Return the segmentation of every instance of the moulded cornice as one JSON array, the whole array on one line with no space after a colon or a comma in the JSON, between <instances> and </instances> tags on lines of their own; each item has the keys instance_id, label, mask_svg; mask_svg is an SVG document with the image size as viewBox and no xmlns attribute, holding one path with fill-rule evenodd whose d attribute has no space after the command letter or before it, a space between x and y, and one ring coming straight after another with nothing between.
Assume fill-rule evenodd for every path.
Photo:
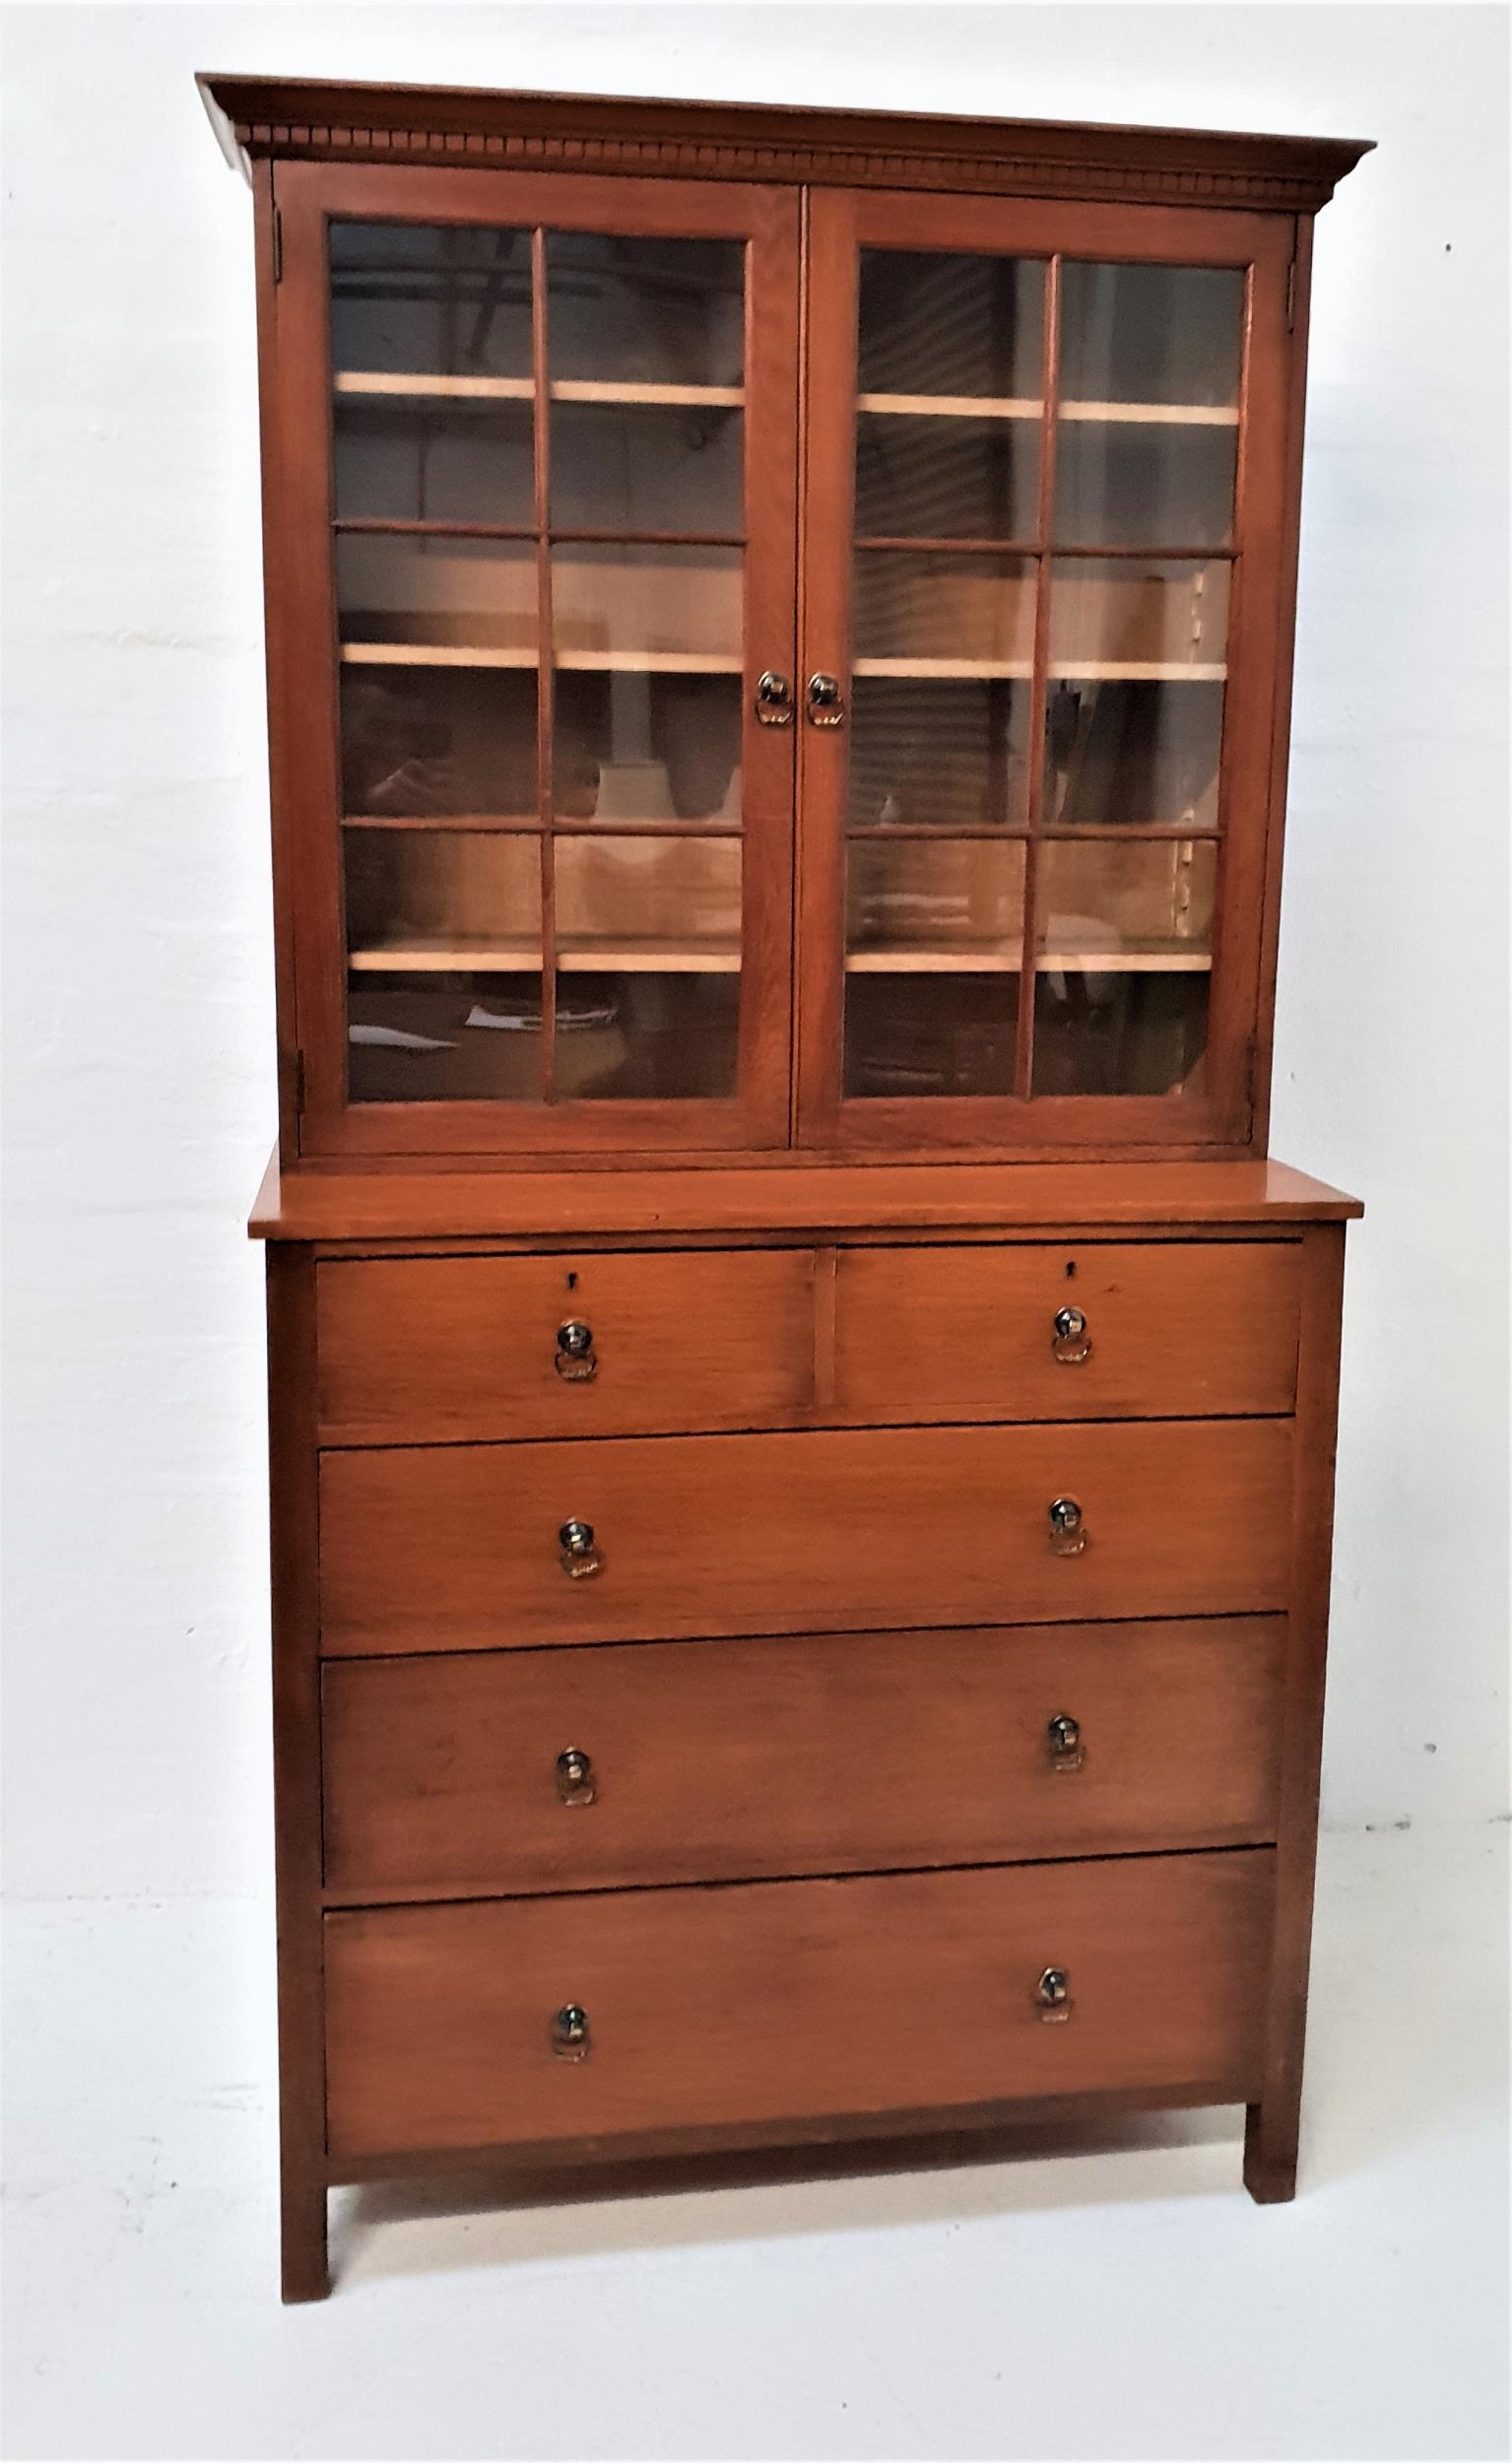
<instances>
[{"instance_id":1,"label":"moulded cornice","mask_svg":"<svg viewBox=\"0 0 1512 2463\"><path fill-rule=\"evenodd\" d=\"M1308 213L1318 210L1371 143L1363 141L823 110L782 106L619 100L205 74L199 87L228 159L244 166L257 158L475 165L754 181L934 189Z\"/></svg>"}]
</instances>

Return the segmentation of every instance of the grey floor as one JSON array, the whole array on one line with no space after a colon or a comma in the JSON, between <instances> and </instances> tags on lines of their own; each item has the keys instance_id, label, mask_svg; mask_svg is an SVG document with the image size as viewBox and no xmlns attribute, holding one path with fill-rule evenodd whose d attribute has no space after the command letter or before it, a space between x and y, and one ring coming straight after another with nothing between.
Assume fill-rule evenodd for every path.
<instances>
[{"instance_id":1,"label":"grey floor","mask_svg":"<svg viewBox=\"0 0 1512 2463\"><path fill-rule=\"evenodd\" d=\"M1326 1836L1322 1860L1303 2194L1292 2208L1257 2211L1239 2189L1239 2113L1163 2118L1077 2152L1024 2151L981 2166L490 2212L481 2186L345 2195L333 2216L341 2281L328 2305L284 2312L275 2297L270 1910L225 1901L30 1905L8 1916L6 2453L38 2457L800 2457L1502 2458L1508 2450L1506 1830Z\"/></svg>"}]
</instances>

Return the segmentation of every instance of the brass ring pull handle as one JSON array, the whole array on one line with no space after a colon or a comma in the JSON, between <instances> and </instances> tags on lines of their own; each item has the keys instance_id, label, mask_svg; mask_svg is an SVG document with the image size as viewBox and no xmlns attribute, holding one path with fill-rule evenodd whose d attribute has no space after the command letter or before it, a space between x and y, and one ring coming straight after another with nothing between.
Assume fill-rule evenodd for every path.
<instances>
[{"instance_id":1,"label":"brass ring pull handle","mask_svg":"<svg viewBox=\"0 0 1512 2463\"><path fill-rule=\"evenodd\" d=\"M571 1578L580 1579L597 1575L602 1570L603 1559L596 1547L593 1525L576 1519L569 1519L561 1525L559 1534L561 1567Z\"/></svg>"},{"instance_id":2,"label":"brass ring pull handle","mask_svg":"<svg viewBox=\"0 0 1512 2463\"><path fill-rule=\"evenodd\" d=\"M556 1782L559 1799L566 1807L581 1807L593 1804L596 1797L596 1785L590 1757L579 1749L567 1748L558 1756L555 1767Z\"/></svg>"},{"instance_id":3,"label":"brass ring pull handle","mask_svg":"<svg viewBox=\"0 0 1512 2463\"><path fill-rule=\"evenodd\" d=\"M559 2008L551 2022L551 2042L554 2055L567 2061L580 2062L588 2056L590 2045L588 2014L580 2005L568 2004Z\"/></svg>"},{"instance_id":4,"label":"brass ring pull handle","mask_svg":"<svg viewBox=\"0 0 1512 2463\"><path fill-rule=\"evenodd\" d=\"M1052 1555L1069 1557L1083 1554L1088 1543L1082 1506L1078 1500L1069 1497L1059 1497L1048 1505L1049 1550Z\"/></svg>"},{"instance_id":5,"label":"brass ring pull handle","mask_svg":"<svg viewBox=\"0 0 1512 2463\"><path fill-rule=\"evenodd\" d=\"M556 1372L565 1381L590 1381L596 1376L598 1364L595 1353L592 1327L584 1321L571 1319L560 1324L557 1332Z\"/></svg>"},{"instance_id":6,"label":"brass ring pull handle","mask_svg":"<svg viewBox=\"0 0 1512 2463\"><path fill-rule=\"evenodd\" d=\"M807 715L810 724L816 727L838 727L844 723L846 713L843 694L838 679L826 673L819 672L811 676L807 690Z\"/></svg>"},{"instance_id":7,"label":"brass ring pull handle","mask_svg":"<svg viewBox=\"0 0 1512 2463\"><path fill-rule=\"evenodd\" d=\"M758 722L766 726L785 727L792 725L794 715L791 684L786 677L773 671L766 671L758 679L755 696L755 709Z\"/></svg>"},{"instance_id":8,"label":"brass ring pull handle","mask_svg":"<svg viewBox=\"0 0 1512 2463\"><path fill-rule=\"evenodd\" d=\"M1088 1358L1092 1345L1085 1313L1080 1308L1065 1306L1057 1311L1053 1320L1052 1355L1059 1363L1078 1365Z\"/></svg>"},{"instance_id":9,"label":"brass ring pull handle","mask_svg":"<svg viewBox=\"0 0 1512 2463\"><path fill-rule=\"evenodd\" d=\"M1069 2019L1073 2006L1070 1997L1069 1972L1057 1967L1047 1967L1040 1975L1034 1989L1034 1997L1042 2021L1046 2023L1062 2023Z\"/></svg>"},{"instance_id":10,"label":"brass ring pull handle","mask_svg":"<svg viewBox=\"0 0 1512 2463\"><path fill-rule=\"evenodd\" d=\"M1060 1713L1050 1719L1046 1729L1047 1752L1050 1768L1057 1771L1074 1771L1082 1767L1086 1760L1079 1722L1070 1714Z\"/></svg>"}]
</instances>

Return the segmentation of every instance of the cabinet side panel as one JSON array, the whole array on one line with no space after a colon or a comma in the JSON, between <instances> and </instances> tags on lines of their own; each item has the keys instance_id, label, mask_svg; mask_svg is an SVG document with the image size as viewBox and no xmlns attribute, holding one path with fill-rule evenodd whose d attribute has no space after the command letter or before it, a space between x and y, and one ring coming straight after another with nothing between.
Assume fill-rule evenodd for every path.
<instances>
[{"instance_id":1,"label":"cabinet side panel","mask_svg":"<svg viewBox=\"0 0 1512 2463\"><path fill-rule=\"evenodd\" d=\"M1244 2178L1254 2197L1265 2204L1294 2195L1312 1924L1331 1572L1344 1257L1343 1226L1318 1226L1305 1234L1294 1472L1293 1548L1287 1657L1282 1682L1282 1769L1275 1934L1268 2013L1265 2081L1261 2100L1248 2110Z\"/></svg>"},{"instance_id":2,"label":"cabinet side panel","mask_svg":"<svg viewBox=\"0 0 1512 2463\"><path fill-rule=\"evenodd\" d=\"M309 1249L270 1245L267 1257L273 1688L279 1997L283 2287L287 2301L323 2297L327 2291L318 1663L318 1505L315 1390L314 1271Z\"/></svg>"}]
</instances>

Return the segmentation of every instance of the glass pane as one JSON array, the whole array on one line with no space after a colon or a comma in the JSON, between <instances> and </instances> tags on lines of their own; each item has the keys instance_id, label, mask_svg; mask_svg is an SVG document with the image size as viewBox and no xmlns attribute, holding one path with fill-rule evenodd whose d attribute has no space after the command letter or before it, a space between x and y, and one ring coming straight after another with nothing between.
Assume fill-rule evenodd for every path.
<instances>
[{"instance_id":1,"label":"glass pane","mask_svg":"<svg viewBox=\"0 0 1512 2463\"><path fill-rule=\"evenodd\" d=\"M362 398L338 391L335 407L335 490L337 518L487 523L494 526L528 528L534 519L533 414L529 401Z\"/></svg>"},{"instance_id":2,"label":"glass pane","mask_svg":"<svg viewBox=\"0 0 1512 2463\"><path fill-rule=\"evenodd\" d=\"M560 835L555 845L558 1004L557 1094L561 1098L679 1099L733 1096L736 1087L740 954L742 850L739 838Z\"/></svg>"},{"instance_id":3,"label":"glass pane","mask_svg":"<svg viewBox=\"0 0 1512 2463\"><path fill-rule=\"evenodd\" d=\"M860 392L1037 399L1042 391L1043 269L1039 263L996 256L866 248L861 251L858 388Z\"/></svg>"},{"instance_id":4,"label":"glass pane","mask_svg":"<svg viewBox=\"0 0 1512 2463\"><path fill-rule=\"evenodd\" d=\"M1231 540L1238 433L1234 421L1202 423L1076 421L1063 414L1058 433L1055 490L1055 538L1057 545L1162 545L1197 548L1225 546Z\"/></svg>"},{"instance_id":5,"label":"glass pane","mask_svg":"<svg viewBox=\"0 0 1512 2463\"><path fill-rule=\"evenodd\" d=\"M1023 829L1027 795L1028 687L1022 682L915 680L862 675L853 684L849 732L849 819L852 827L904 825L949 831L989 827Z\"/></svg>"},{"instance_id":6,"label":"glass pane","mask_svg":"<svg viewBox=\"0 0 1512 2463\"><path fill-rule=\"evenodd\" d=\"M555 390L551 410L551 516L557 528L640 532L712 532L739 536L743 527L743 416L741 408L695 402L684 406L579 403L558 399Z\"/></svg>"},{"instance_id":7,"label":"glass pane","mask_svg":"<svg viewBox=\"0 0 1512 2463\"><path fill-rule=\"evenodd\" d=\"M342 806L347 815L429 817L451 815L534 816L537 806L536 677L534 669L345 663L341 670Z\"/></svg>"},{"instance_id":8,"label":"glass pane","mask_svg":"<svg viewBox=\"0 0 1512 2463\"><path fill-rule=\"evenodd\" d=\"M552 560L557 655L554 800L559 818L575 820L740 820L742 561L740 551L559 545Z\"/></svg>"},{"instance_id":9,"label":"glass pane","mask_svg":"<svg viewBox=\"0 0 1512 2463\"><path fill-rule=\"evenodd\" d=\"M437 535L347 533L337 540L337 596L344 656L349 663L385 664L384 649L411 652L422 646L446 649L456 655L436 664L536 665L538 587L533 544Z\"/></svg>"},{"instance_id":10,"label":"glass pane","mask_svg":"<svg viewBox=\"0 0 1512 2463\"><path fill-rule=\"evenodd\" d=\"M1023 928L1024 851L1021 842L902 839L853 841L848 850L844 1083L847 1096L1011 1093L1014 1087L1019 986Z\"/></svg>"},{"instance_id":11,"label":"glass pane","mask_svg":"<svg viewBox=\"0 0 1512 2463\"><path fill-rule=\"evenodd\" d=\"M890 668L910 675L990 673L1027 678L1032 667L1035 566L1031 562L971 555L936 556L876 551L856 558L853 591L853 674L861 675Z\"/></svg>"},{"instance_id":12,"label":"glass pane","mask_svg":"<svg viewBox=\"0 0 1512 2463\"><path fill-rule=\"evenodd\" d=\"M1037 532L1039 426L1035 417L916 416L863 409L857 412L855 536L1023 540Z\"/></svg>"},{"instance_id":13,"label":"glass pane","mask_svg":"<svg viewBox=\"0 0 1512 2463\"><path fill-rule=\"evenodd\" d=\"M1052 579L1045 816L1048 826L1216 826L1230 569L1225 564L1155 563L1124 558L1058 563Z\"/></svg>"},{"instance_id":14,"label":"glass pane","mask_svg":"<svg viewBox=\"0 0 1512 2463\"><path fill-rule=\"evenodd\" d=\"M1059 390L1064 418L1067 404L1102 403L1234 407L1238 400L1246 278L1241 270L1143 264L1065 263L1062 270Z\"/></svg>"},{"instance_id":15,"label":"glass pane","mask_svg":"<svg viewBox=\"0 0 1512 2463\"><path fill-rule=\"evenodd\" d=\"M469 832L348 829L344 834L348 949L349 1087L353 1101L483 1098L538 1101L542 1092L541 852L537 836Z\"/></svg>"},{"instance_id":16,"label":"glass pane","mask_svg":"<svg viewBox=\"0 0 1512 2463\"><path fill-rule=\"evenodd\" d=\"M531 372L531 235L525 231L337 221L330 228L331 352L338 382L342 371L378 371L459 377L511 377L528 382Z\"/></svg>"},{"instance_id":17,"label":"glass pane","mask_svg":"<svg viewBox=\"0 0 1512 2463\"><path fill-rule=\"evenodd\" d=\"M1035 896L1036 963L1033 1090L1035 1094L1168 1094L1198 1090L1206 1041L1217 850L1211 840L1085 842L1049 841L1039 851Z\"/></svg>"},{"instance_id":18,"label":"glass pane","mask_svg":"<svg viewBox=\"0 0 1512 2463\"><path fill-rule=\"evenodd\" d=\"M547 244L551 380L626 385L740 386L743 376L745 310L745 247L741 241L551 233Z\"/></svg>"}]
</instances>

